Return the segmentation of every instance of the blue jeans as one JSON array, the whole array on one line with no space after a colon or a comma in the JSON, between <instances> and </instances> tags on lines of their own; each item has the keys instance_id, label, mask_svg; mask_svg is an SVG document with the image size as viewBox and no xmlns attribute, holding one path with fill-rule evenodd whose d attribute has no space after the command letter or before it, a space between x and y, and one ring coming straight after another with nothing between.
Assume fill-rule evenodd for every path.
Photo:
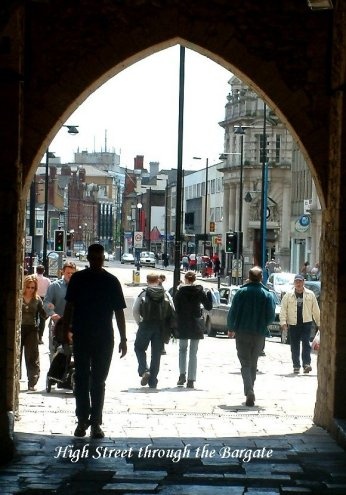
<instances>
[{"instance_id":1,"label":"blue jeans","mask_svg":"<svg viewBox=\"0 0 346 495\"><path fill-rule=\"evenodd\" d=\"M301 355L303 367L311 364L311 357L310 336L311 332L312 322L308 322L300 325L290 325L289 328L290 339L292 360L294 368L300 368L300 341L302 344L302 350Z\"/></svg>"},{"instance_id":2,"label":"blue jeans","mask_svg":"<svg viewBox=\"0 0 346 495\"><path fill-rule=\"evenodd\" d=\"M102 414L104 402L105 390L105 384L112 358L114 343L114 336L82 336L74 335L73 342L73 347L75 371L75 387L76 415L79 421L87 421L89 418L92 425L97 425L102 424Z\"/></svg>"},{"instance_id":3,"label":"blue jeans","mask_svg":"<svg viewBox=\"0 0 346 495\"><path fill-rule=\"evenodd\" d=\"M139 325L135 341L134 347L138 362L138 372L141 377L146 371L150 371L149 387L156 387L158 382L157 378L160 367L161 353L164 345L162 332L159 324L155 322L141 322ZM151 343L151 357L150 366L148 368L146 352L150 343Z\"/></svg>"},{"instance_id":4,"label":"blue jeans","mask_svg":"<svg viewBox=\"0 0 346 495\"><path fill-rule=\"evenodd\" d=\"M197 354L199 343L199 339L179 339L179 364L180 374L186 374L187 366L187 353L188 343L190 343L189 348L189 353L188 368L187 379L194 381L196 380L197 364Z\"/></svg>"},{"instance_id":5,"label":"blue jeans","mask_svg":"<svg viewBox=\"0 0 346 495\"><path fill-rule=\"evenodd\" d=\"M245 397L250 391L253 391L256 378L258 358L264 348L265 342L265 336L260 334L242 333L236 333L236 343L237 353L241 366L241 372L243 381Z\"/></svg>"}]
</instances>

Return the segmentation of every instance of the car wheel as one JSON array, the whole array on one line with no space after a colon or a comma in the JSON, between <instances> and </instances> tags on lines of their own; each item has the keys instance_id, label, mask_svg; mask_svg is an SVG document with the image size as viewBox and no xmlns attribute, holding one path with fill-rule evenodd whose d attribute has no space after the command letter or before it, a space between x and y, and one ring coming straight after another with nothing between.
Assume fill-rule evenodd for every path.
<instances>
[{"instance_id":1,"label":"car wheel","mask_svg":"<svg viewBox=\"0 0 346 495\"><path fill-rule=\"evenodd\" d=\"M216 332L212 327L210 318L209 317L206 321L206 332L209 337L214 337L216 336Z\"/></svg>"}]
</instances>

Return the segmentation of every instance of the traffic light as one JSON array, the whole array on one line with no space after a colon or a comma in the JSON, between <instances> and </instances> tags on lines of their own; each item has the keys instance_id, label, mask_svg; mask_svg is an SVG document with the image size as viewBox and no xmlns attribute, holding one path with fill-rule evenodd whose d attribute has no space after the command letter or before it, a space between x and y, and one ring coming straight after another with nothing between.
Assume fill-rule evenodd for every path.
<instances>
[{"instance_id":1,"label":"traffic light","mask_svg":"<svg viewBox=\"0 0 346 495\"><path fill-rule=\"evenodd\" d=\"M59 252L63 252L65 247L65 231L63 230L55 230L54 233L54 251Z\"/></svg>"},{"instance_id":2,"label":"traffic light","mask_svg":"<svg viewBox=\"0 0 346 495\"><path fill-rule=\"evenodd\" d=\"M210 232L215 232L215 222L211 221L210 224Z\"/></svg>"},{"instance_id":3,"label":"traffic light","mask_svg":"<svg viewBox=\"0 0 346 495\"><path fill-rule=\"evenodd\" d=\"M66 234L66 249L69 250L71 249L71 242L72 234L68 232Z\"/></svg>"},{"instance_id":4,"label":"traffic light","mask_svg":"<svg viewBox=\"0 0 346 495\"><path fill-rule=\"evenodd\" d=\"M236 253L237 251L237 243L238 237L237 232L227 232L226 235L226 253Z\"/></svg>"}]
</instances>

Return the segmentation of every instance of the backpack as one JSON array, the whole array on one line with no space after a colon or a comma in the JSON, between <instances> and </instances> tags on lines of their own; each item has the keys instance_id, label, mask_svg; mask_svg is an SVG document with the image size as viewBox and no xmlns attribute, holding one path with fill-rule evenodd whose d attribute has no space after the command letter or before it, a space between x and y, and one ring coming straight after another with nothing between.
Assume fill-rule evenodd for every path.
<instances>
[{"instance_id":1,"label":"backpack","mask_svg":"<svg viewBox=\"0 0 346 495\"><path fill-rule=\"evenodd\" d=\"M143 322L153 322L160 323L165 343L168 343L170 338L176 327L176 316L175 311L170 299L165 290L161 287L147 287L141 294L140 313Z\"/></svg>"},{"instance_id":2,"label":"backpack","mask_svg":"<svg viewBox=\"0 0 346 495\"><path fill-rule=\"evenodd\" d=\"M162 321L166 319L170 314L171 306L169 299L163 288L159 287L149 287L142 291L141 295L140 314L143 321Z\"/></svg>"}]
</instances>

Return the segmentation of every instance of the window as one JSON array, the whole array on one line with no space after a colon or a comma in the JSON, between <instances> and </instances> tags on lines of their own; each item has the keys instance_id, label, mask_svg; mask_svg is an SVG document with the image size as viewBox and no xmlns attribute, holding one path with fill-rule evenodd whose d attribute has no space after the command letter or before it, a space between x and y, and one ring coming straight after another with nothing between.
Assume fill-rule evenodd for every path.
<instances>
[{"instance_id":1,"label":"window","mask_svg":"<svg viewBox=\"0 0 346 495\"><path fill-rule=\"evenodd\" d=\"M275 162L278 163L280 162L280 158L281 144L281 137L278 133L276 136L275 157Z\"/></svg>"},{"instance_id":2,"label":"window","mask_svg":"<svg viewBox=\"0 0 346 495\"><path fill-rule=\"evenodd\" d=\"M210 181L210 192L211 194L215 194L215 179L214 179Z\"/></svg>"}]
</instances>

